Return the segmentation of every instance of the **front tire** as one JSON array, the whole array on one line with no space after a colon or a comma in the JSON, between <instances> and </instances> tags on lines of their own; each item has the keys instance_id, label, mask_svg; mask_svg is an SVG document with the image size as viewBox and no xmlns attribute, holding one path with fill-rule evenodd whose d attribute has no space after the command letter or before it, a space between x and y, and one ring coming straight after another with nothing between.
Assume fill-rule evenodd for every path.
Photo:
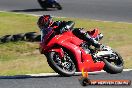
<instances>
[{"instance_id":1,"label":"front tire","mask_svg":"<svg viewBox=\"0 0 132 88\"><path fill-rule=\"evenodd\" d=\"M75 64L71 56L70 57L68 53L64 51L64 58L60 58L58 53L56 52L49 52L48 56L47 57L47 61L50 67L56 72L62 76L71 76L75 74L76 70Z\"/></svg>"},{"instance_id":2,"label":"front tire","mask_svg":"<svg viewBox=\"0 0 132 88\"><path fill-rule=\"evenodd\" d=\"M124 66L123 65L124 63L122 58L120 54L116 52L113 52L117 55L114 57L117 57L116 60L115 59L112 63L109 59L103 59L103 60L105 64L104 69L107 73L114 74L121 73L123 70ZM115 64L112 64L113 63Z\"/></svg>"}]
</instances>

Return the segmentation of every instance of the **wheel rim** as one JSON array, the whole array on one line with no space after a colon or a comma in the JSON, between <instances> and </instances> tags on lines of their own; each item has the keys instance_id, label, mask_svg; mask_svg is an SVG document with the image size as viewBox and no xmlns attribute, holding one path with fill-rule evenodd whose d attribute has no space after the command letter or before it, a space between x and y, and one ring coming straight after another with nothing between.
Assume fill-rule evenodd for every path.
<instances>
[{"instance_id":1,"label":"wheel rim","mask_svg":"<svg viewBox=\"0 0 132 88\"><path fill-rule=\"evenodd\" d=\"M59 53L54 53L53 58L54 63L60 68L58 69L60 69L66 72L73 72L75 69L75 65L73 61L71 59L65 51L64 56L64 58L60 58L58 54Z\"/></svg>"}]
</instances>

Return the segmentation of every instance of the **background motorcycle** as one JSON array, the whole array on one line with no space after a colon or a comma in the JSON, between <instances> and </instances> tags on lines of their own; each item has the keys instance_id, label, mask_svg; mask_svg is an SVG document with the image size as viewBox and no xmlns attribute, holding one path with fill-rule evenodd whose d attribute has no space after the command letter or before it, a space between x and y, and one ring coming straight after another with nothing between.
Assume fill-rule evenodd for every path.
<instances>
[{"instance_id":1,"label":"background motorcycle","mask_svg":"<svg viewBox=\"0 0 132 88\"><path fill-rule=\"evenodd\" d=\"M47 10L49 8L58 8L56 9L61 10L62 8L60 4L54 0L53 2L49 2L48 0L38 0L38 2L43 9Z\"/></svg>"},{"instance_id":2,"label":"background motorcycle","mask_svg":"<svg viewBox=\"0 0 132 88\"><path fill-rule=\"evenodd\" d=\"M109 47L104 45L103 46L99 51L92 47L90 43L82 40L75 36L70 30L58 35L54 35L54 30L52 30L45 38L46 41L42 43L40 43L40 51L41 53L46 55L47 59L47 61L50 67L56 72L63 76L72 76L76 71L80 71L79 72L83 69L87 70L88 72L93 71L99 71L103 69L107 72L112 74L121 73L123 70L123 60L119 53L118 53ZM94 30L92 34L90 35L93 36L94 34L94 37L99 36L98 32Z\"/></svg>"}]
</instances>

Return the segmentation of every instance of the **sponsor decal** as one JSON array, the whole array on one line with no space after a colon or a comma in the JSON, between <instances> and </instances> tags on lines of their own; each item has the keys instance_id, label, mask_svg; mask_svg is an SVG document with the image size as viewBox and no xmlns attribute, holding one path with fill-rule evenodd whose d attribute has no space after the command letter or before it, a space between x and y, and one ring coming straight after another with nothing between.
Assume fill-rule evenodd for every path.
<instances>
[{"instance_id":1,"label":"sponsor decal","mask_svg":"<svg viewBox=\"0 0 132 88\"><path fill-rule=\"evenodd\" d=\"M87 71L85 71L85 73L83 68L82 71L82 75L79 79L79 81L82 86L95 85L108 85L112 86L110 85L123 86L130 86L131 84L131 80L122 80L124 79L118 80L104 80L100 79L102 80L96 79L97 80L89 79L89 76Z\"/></svg>"}]
</instances>

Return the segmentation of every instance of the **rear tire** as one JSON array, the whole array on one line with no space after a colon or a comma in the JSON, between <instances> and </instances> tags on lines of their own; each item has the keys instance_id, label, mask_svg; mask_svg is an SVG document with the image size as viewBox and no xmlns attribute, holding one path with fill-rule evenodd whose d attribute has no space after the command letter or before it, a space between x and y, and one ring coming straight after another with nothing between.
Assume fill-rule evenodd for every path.
<instances>
[{"instance_id":1,"label":"rear tire","mask_svg":"<svg viewBox=\"0 0 132 88\"><path fill-rule=\"evenodd\" d=\"M4 35L6 36L1 37L1 43L6 43L11 41L12 39L12 35Z\"/></svg>"},{"instance_id":2,"label":"rear tire","mask_svg":"<svg viewBox=\"0 0 132 88\"><path fill-rule=\"evenodd\" d=\"M63 68L62 62L63 64L65 63L61 60L64 60L64 58L60 58L61 62L62 63L60 65L58 65L56 56L57 58L58 54L57 52L56 52L49 52L48 56L47 57L47 61L50 67L56 72L62 76L70 76L74 75L76 71L76 67L74 62L71 56L68 56L68 58L66 58L67 56L65 58L70 61L68 62L69 61L65 62L66 64L64 65L68 64L70 66L69 69L66 67L64 66ZM64 57L67 53L67 52L64 51L65 55L64 53ZM68 54L68 55L69 55L70 54ZM59 62L60 62L60 61L59 60ZM68 69L68 70L67 71L67 69Z\"/></svg>"},{"instance_id":3,"label":"rear tire","mask_svg":"<svg viewBox=\"0 0 132 88\"><path fill-rule=\"evenodd\" d=\"M20 41L24 40L24 38L25 34L24 34L20 33L22 34L17 34L13 35L13 37L12 41Z\"/></svg>"},{"instance_id":4,"label":"rear tire","mask_svg":"<svg viewBox=\"0 0 132 88\"><path fill-rule=\"evenodd\" d=\"M38 0L39 5L40 3L41 8L44 8L42 9L47 10L46 0Z\"/></svg>"},{"instance_id":5,"label":"rear tire","mask_svg":"<svg viewBox=\"0 0 132 88\"><path fill-rule=\"evenodd\" d=\"M103 59L103 60L105 64L104 69L107 73L114 74L121 73L123 70L124 66L123 65L124 63L122 58L119 53L115 52L115 53L118 57L117 61L115 61L115 65L111 64L112 63L107 60L108 59Z\"/></svg>"},{"instance_id":6,"label":"rear tire","mask_svg":"<svg viewBox=\"0 0 132 88\"><path fill-rule=\"evenodd\" d=\"M33 42L34 40L35 37L36 39L37 33L35 32L29 32L27 34L26 32L24 39L27 41L29 41Z\"/></svg>"},{"instance_id":7,"label":"rear tire","mask_svg":"<svg viewBox=\"0 0 132 88\"><path fill-rule=\"evenodd\" d=\"M55 6L58 10L62 10L62 8L60 4L56 2L55 1Z\"/></svg>"}]
</instances>

